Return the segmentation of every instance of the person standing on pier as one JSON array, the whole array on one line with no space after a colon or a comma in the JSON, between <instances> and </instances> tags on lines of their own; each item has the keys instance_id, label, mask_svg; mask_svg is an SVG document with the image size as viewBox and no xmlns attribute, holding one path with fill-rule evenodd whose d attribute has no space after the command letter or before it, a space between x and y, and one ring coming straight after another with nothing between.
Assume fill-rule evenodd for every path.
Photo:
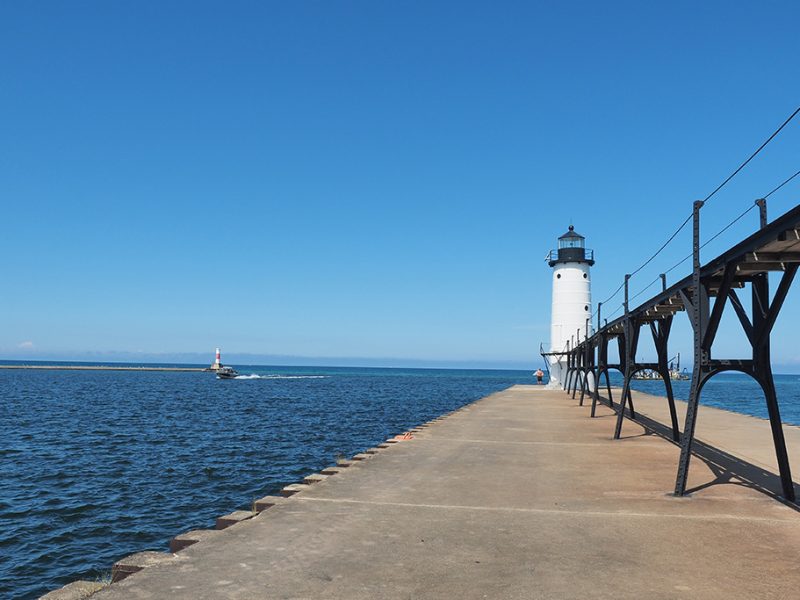
<instances>
[{"instance_id":1,"label":"person standing on pier","mask_svg":"<svg viewBox=\"0 0 800 600\"><path fill-rule=\"evenodd\" d=\"M539 368L535 373L535 375L537 379L537 384L539 385L543 384L543 375L544 375L543 371Z\"/></svg>"}]
</instances>

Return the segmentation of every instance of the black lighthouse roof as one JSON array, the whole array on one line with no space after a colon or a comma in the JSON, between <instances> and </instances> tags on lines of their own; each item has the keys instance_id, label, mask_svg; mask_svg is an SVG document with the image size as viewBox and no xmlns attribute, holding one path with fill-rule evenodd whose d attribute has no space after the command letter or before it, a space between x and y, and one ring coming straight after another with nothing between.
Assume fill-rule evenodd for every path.
<instances>
[{"instance_id":1,"label":"black lighthouse roof","mask_svg":"<svg viewBox=\"0 0 800 600\"><path fill-rule=\"evenodd\" d=\"M570 224L568 230L566 233L559 237L559 240L569 239L570 238L580 239L582 240L586 238L574 231L574 226Z\"/></svg>"},{"instance_id":2,"label":"black lighthouse roof","mask_svg":"<svg viewBox=\"0 0 800 600\"><path fill-rule=\"evenodd\" d=\"M594 264L593 251L585 249L584 245L585 241L584 237L575 231L573 225L569 225L568 231L558 238L558 249L550 252L548 264L552 267L559 263L565 263L576 262L589 264L590 266Z\"/></svg>"}]
</instances>

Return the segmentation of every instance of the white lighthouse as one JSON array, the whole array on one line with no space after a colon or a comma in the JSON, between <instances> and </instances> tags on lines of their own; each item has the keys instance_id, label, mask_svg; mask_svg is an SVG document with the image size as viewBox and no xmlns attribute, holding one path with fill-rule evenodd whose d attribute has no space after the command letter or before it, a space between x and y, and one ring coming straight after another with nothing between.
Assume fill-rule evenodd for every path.
<instances>
[{"instance_id":1,"label":"white lighthouse","mask_svg":"<svg viewBox=\"0 0 800 600\"><path fill-rule=\"evenodd\" d=\"M574 231L574 227L570 225L568 231L558 239L558 249L550 252L549 264L553 269L550 353L548 357L550 376L550 386L563 387L566 368L566 357L558 354L586 338L586 323L589 318L589 335L592 335L591 322L591 283L590 268L594 263L593 251L585 249L585 238Z\"/></svg>"}]
</instances>

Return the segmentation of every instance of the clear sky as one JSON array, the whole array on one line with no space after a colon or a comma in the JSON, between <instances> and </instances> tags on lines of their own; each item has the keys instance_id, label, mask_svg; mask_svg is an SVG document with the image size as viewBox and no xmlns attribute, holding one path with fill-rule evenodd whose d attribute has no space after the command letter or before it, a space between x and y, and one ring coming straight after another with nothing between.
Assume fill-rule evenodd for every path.
<instances>
[{"instance_id":1,"label":"clear sky","mask_svg":"<svg viewBox=\"0 0 800 600\"><path fill-rule=\"evenodd\" d=\"M571 221L595 251L594 301L604 299L690 213L692 201L709 193L800 104L798 68L800 5L793 2L376 2L372 1L266 2L97 2L5 2L0 5L0 246L4 259L0 289L0 358L177 357L200 353L210 359L215 345L242 359L280 355L337 364L352 356L368 363L539 366L538 343L549 339L550 270L543 258ZM706 238L800 167L800 117L703 210L703 231ZM792 289L772 350L779 372L800 368L795 332L800 322L800 290ZM688 230L632 282L634 292L691 250ZM707 260L754 229L758 218L753 212L703 251ZM798 203L800 178L770 198L770 214L775 217ZM737 355L741 336L729 322L720 334L718 356ZM678 314L673 350L690 355L688 319ZM673 280L688 274L688 264L670 274Z\"/></svg>"}]
</instances>

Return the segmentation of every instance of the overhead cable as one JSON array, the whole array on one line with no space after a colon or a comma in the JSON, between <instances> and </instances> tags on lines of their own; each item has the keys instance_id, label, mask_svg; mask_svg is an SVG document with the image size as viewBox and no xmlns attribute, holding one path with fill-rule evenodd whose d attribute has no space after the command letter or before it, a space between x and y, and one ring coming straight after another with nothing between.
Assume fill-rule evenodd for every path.
<instances>
[{"instance_id":1,"label":"overhead cable","mask_svg":"<svg viewBox=\"0 0 800 600\"><path fill-rule=\"evenodd\" d=\"M776 137L781 130L800 112L799 106L759 147L756 151L751 154L745 161L707 196L703 201L707 202L731 180ZM663 251L688 223L692 218L691 213L678 228L656 252L641 265L630 274L632 277L638 273ZM770 194L779 189L800 173L798 172L774 190Z\"/></svg>"},{"instance_id":2,"label":"overhead cable","mask_svg":"<svg viewBox=\"0 0 800 600\"><path fill-rule=\"evenodd\" d=\"M624 281L607 299L603 300L600 304L605 304L607 303L615 297L624 286Z\"/></svg>"},{"instance_id":3,"label":"overhead cable","mask_svg":"<svg viewBox=\"0 0 800 600\"><path fill-rule=\"evenodd\" d=\"M800 111L799 106L751 155L708 195L702 201L707 202L715 195L730 181L778 135L786 125L794 119ZM661 247L642 264L629 274L629 279L638 273L655 259L675 238L692 219L691 213L671 235ZM750 207L734 219L720 231L700 246L701 249L715 239L752 210L756 205L751 205ZM766 195L765 199L783 187L800 174L799 170ZM690 254L664 272L666 274L677 268L693 255ZM632 299L640 295L658 281L660 275L632 297ZM625 285L624 281L602 304L606 303L615 297ZM593 316L599 311L598 307Z\"/></svg>"},{"instance_id":4,"label":"overhead cable","mask_svg":"<svg viewBox=\"0 0 800 600\"><path fill-rule=\"evenodd\" d=\"M757 206L756 204L752 204L752 205L736 217L718 232L701 245L700 248L701 249L713 241ZM791 181L800 174L800 169L767 194L762 197L766 199ZM690 254L664 272L665 274L670 272L682 264L687 260L693 256Z\"/></svg>"},{"instance_id":5,"label":"overhead cable","mask_svg":"<svg viewBox=\"0 0 800 600\"><path fill-rule=\"evenodd\" d=\"M638 292L632 296L631 296L629 300L632 300L639 296L652 286L654 284L659 281L661 277L659 276L648 284L642 289Z\"/></svg>"},{"instance_id":6,"label":"overhead cable","mask_svg":"<svg viewBox=\"0 0 800 600\"><path fill-rule=\"evenodd\" d=\"M724 227L714 235L702 244L700 245L700 249L704 248L707 245L717 238L722 234L756 207L756 203L752 205L736 217ZM665 271L664 270L664 275L669 273L688 260L694 255L691 253Z\"/></svg>"},{"instance_id":7,"label":"overhead cable","mask_svg":"<svg viewBox=\"0 0 800 600\"><path fill-rule=\"evenodd\" d=\"M618 308L607 317L607 319L610 319L624 308L624 304L620 304Z\"/></svg>"},{"instance_id":8,"label":"overhead cable","mask_svg":"<svg viewBox=\"0 0 800 600\"><path fill-rule=\"evenodd\" d=\"M772 133L766 141L761 144L762 145L730 175L713 191L703 200L707 202L744 168L755 156L759 154L761 150L769 144L777 135L800 111L800 107L798 107L783 123L779 128Z\"/></svg>"},{"instance_id":9,"label":"overhead cable","mask_svg":"<svg viewBox=\"0 0 800 600\"><path fill-rule=\"evenodd\" d=\"M782 188L783 186L787 184L800 174L800 170L799 170L763 197L766 199L775 192Z\"/></svg>"},{"instance_id":10,"label":"overhead cable","mask_svg":"<svg viewBox=\"0 0 800 600\"><path fill-rule=\"evenodd\" d=\"M632 277L640 271L663 251L667 246L680 232L692 218L692 214L690 214L677 229L657 251L640 266L629 275Z\"/></svg>"},{"instance_id":11,"label":"overhead cable","mask_svg":"<svg viewBox=\"0 0 800 600\"><path fill-rule=\"evenodd\" d=\"M660 248L641 265L631 273L629 278L634 276L639 272L661 253L680 232L692 218L691 213ZM605 304L616 296L623 288L625 284L624 281L607 299L603 300L602 304Z\"/></svg>"}]
</instances>

